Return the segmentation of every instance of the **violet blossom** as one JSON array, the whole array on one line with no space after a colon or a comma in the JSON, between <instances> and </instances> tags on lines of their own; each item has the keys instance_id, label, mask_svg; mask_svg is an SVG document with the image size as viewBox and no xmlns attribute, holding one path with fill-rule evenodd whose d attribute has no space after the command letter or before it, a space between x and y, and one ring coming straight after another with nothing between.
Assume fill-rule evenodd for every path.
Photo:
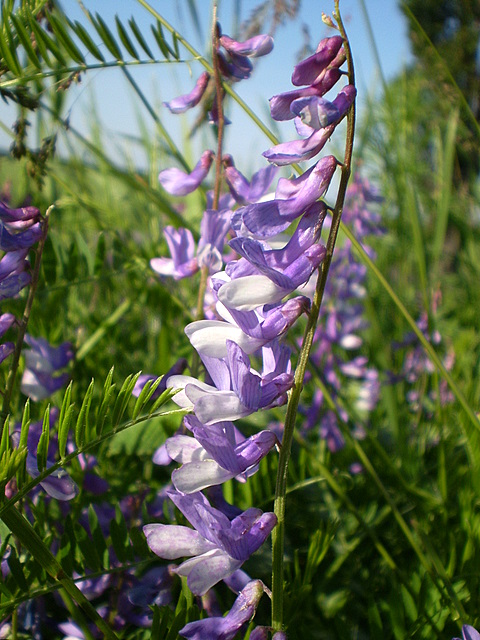
<instances>
[{"instance_id":1,"label":"violet blossom","mask_svg":"<svg viewBox=\"0 0 480 640\"><path fill-rule=\"evenodd\" d=\"M206 177L210 169L214 156L213 151L208 150L203 152L199 161L191 172L187 173L177 168L171 168L160 171L159 178L160 183L167 192L175 196L184 196L191 193L197 189L201 183Z\"/></svg>"},{"instance_id":2,"label":"violet blossom","mask_svg":"<svg viewBox=\"0 0 480 640\"><path fill-rule=\"evenodd\" d=\"M480 640L480 633L473 627L469 625L463 625L462 630L462 639L456 638L452 639L455 640Z\"/></svg>"},{"instance_id":3,"label":"violet blossom","mask_svg":"<svg viewBox=\"0 0 480 640\"><path fill-rule=\"evenodd\" d=\"M258 509L250 508L231 521L221 512L211 507L206 498L199 492L186 495L171 491L168 496L194 527L193 529L179 525L147 524L143 528L149 546L156 555L166 559L175 559L187 556L193 556L174 569L176 574L187 577L187 584L194 595L202 595L218 582L236 571L264 542L275 525L277 517L272 513L263 513Z\"/></svg>"},{"instance_id":4,"label":"violet blossom","mask_svg":"<svg viewBox=\"0 0 480 640\"><path fill-rule=\"evenodd\" d=\"M250 621L255 614L259 602L264 592L265 588L263 584L260 580L254 580L246 585L239 594L228 614L223 617L211 617L201 620L189 623L179 631L179 635L190 640L232 640L243 625Z\"/></svg>"},{"instance_id":5,"label":"violet blossom","mask_svg":"<svg viewBox=\"0 0 480 640\"><path fill-rule=\"evenodd\" d=\"M25 361L25 370L22 377L21 387L22 392L36 402L45 399L63 387L68 381L70 377L68 373L57 375L58 371L65 368L74 357L73 349L70 342L65 342L57 347L53 347L44 338L34 338L26 333L25 342L30 348L24 351Z\"/></svg>"},{"instance_id":6,"label":"violet blossom","mask_svg":"<svg viewBox=\"0 0 480 640\"><path fill-rule=\"evenodd\" d=\"M176 229L170 226L165 227L164 232L172 258L154 258L150 261L150 265L155 272L162 276L172 276L176 281L191 276L203 267L207 267L211 273L220 269L223 263L222 253L226 235L230 228L231 211L227 209L220 211L208 209L204 213L201 224L201 235L196 252L192 233L187 229L182 228Z\"/></svg>"}]
</instances>

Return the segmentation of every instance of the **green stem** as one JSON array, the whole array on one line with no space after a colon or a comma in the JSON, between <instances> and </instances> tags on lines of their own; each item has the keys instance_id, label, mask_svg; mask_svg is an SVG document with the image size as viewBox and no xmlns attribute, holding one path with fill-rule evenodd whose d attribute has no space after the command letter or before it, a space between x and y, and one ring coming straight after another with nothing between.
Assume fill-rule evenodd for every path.
<instances>
[{"instance_id":1,"label":"green stem","mask_svg":"<svg viewBox=\"0 0 480 640\"><path fill-rule=\"evenodd\" d=\"M277 517L277 524L272 533L272 626L275 632L283 629L284 558L285 516L288 468L299 401L324 293L328 274L339 229L348 180L350 175L355 124L355 104L352 104L347 115L347 129L344 162L342 166L340 183L327 244L326 255L321 268L313 300L295 373L294 384L288 402L283 438L279 456L275 495L274 510ZM352 56L347 37L339 13L339 0L335 0L336 17L340 32L345 41L344 45L347 59L349 84L355 84Z\"/></svg>"}]
</instances>

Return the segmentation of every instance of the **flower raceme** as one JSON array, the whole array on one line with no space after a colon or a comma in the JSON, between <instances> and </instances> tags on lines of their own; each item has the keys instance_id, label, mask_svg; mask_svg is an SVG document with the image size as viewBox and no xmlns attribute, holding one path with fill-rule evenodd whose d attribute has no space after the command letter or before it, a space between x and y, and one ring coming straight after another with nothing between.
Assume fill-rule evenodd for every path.
<instances>
[{"instance_id":1,"label":"flower raceme","mask_svg":"<svg viewBox=\"0 0 480 640\"><path fill-rule=\"evenodd\" d=\"M175 374L168 377L165 384L177 391L172 401L190 412L183 420L188 433L180 432L168 439L154 461L174 460L182 465L172 473L173 490L167 494L193 527L151 523L144 527L148 545L159 557L171 560L189 557L173 571L185 577L193 594L203 595L220 580L228 580L267 538L276 523L276 515L251 508L242 513L224 501L219 485L233 478L244 483L256 471L262 458L278 443L273 430L263 430L245 438L233 423L259 410L283 405L294 382L288 348L282 341L289 328L311 306L308 298L297 291L305 286L324 259L326 250L320 239L328 207L319 199L325 195L339 162L332 154L319 159L298 178L279 178L272 198L266 195L278 166L315 158L355 100L355 88L347 84L331 102L323 97L343 75L340 68L345 60L342 37L336 36L321 41L315 54L295 67L292 80L297 89L274 97L270 103L273 118L293 121L302 140L277 145L263 154L271 165L258 171L249 181L236 167L230 155L222 157L223 174L230 193L230 203L224 210L207 209L202 222L201 239L196 253L191 231L167 227L165 231L171 257L152 260L152 268L162 275L178 279L191 276L202 267L208 267L214 312L209 319L195 321L184 329L204 368L204 378ZM179 635L197 640L212 638L228 640L253 616L256 605L249 604L256 581L244 587L227 617L215 617L187 625ZM271 49L270 39L262 35L240 44L218 33L219 44L226 52L217 51L221 73L231 79L247 78L252 67L249 58L266 53ZM201 185L213 161L213 153L206 150L191 174L173 168L160 172L160 183L172 195L185 195ZM204 74L191 93L167 104L171 111L180 112L198 103L209 79ZM235 259L223 260L222 253L228 232L232 237L227 243ZM296 227L281 244L277 237L294 222ZM259 626L254 632L261 639L268 631ZM214 508L202 492L216 496Z\"/></svg>"}]
</instances>

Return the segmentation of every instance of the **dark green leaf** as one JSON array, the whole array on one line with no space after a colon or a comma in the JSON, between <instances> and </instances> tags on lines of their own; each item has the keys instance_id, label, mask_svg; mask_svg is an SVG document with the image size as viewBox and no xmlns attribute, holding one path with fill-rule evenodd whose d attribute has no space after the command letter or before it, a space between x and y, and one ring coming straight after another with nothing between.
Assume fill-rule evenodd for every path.
<instances>
[{"instance_id":1,"label":"dark green leaf","mask_svg":"<svg viewBox=\"0 0 480 640\"><path fill-rule=\"evenodd\" d=\"M88 32L82 24L76 21L74 23L70 22L69 23L72 28L77 36L82 42L88 50L95 58L101 62L105 62L105 58L100 50L95 44Z\"/></svg>"},{"instance_id":2,"label":"dark green leaf","mask_svg":"<svg viewBox=\"0 0 480 640\"><path fill-rule=\"evenodd\" d=\"M32 45L30 37L22 21L18 15L11 13L11 19L16 31L18 37L25 50L30 61L34 64L37 69L41 69L41 64L39 59Z\"/></svg>"},{"instance_id":3,"label":"dark green leaf","mask_svg":"<svg viewBox=\"0 0 480 640\"><path fill-rule=\"evenodd\" d=\"M122 53L115 40L113 35L104 21L101 16L97 13L95 17L91 16L92 22L95 28L102 39L105 45L113 56L118 60L123 60Z\"/></svg>"},{"instance_id":4,"label":"dark green leaf","mask_svg":"<svg viewBox=\"0 0 480 640\"><path fill-rule=\"evenodd\" d=\"M121 41L125 48L128 52L134 59L139 60L138 54L132 42L129 37L127 32L117 16L115 16L115 19L118 33Z\"/></svg>"},{"instance_id":5,"label":"dark green leaf","mask_svg":"<svg viewBox=\"0 0 480 640\"><path fill-rule=\"evenodd\" d=\"M86 436L90 436L89 427L89 415L90 407L94 390L94 380L92 379L82 403L75 428L75 441L78 448L81 448L86 441Z\"/></svg>"},{"instance_id":6,"label":"dark green leaf","mask_svg":"<svg viewBox=\"0 0 480 640\"><path fill-rule=\"evenodd\" d=\"M149 58L153 60L155 59L151 51L142 35L140 30L133 17L129 21L130 27L138 42Z\"/></svg>"},{"instance_id":7,"label":"dark green leaf","mask_svg":"<svg viewBox=\"0 0 480 640\"><path fill-rule=\"evenodd\" d=\"M55 15L49 12L48 19L50 24L57 38L61 43L72 59L76 62L83 65L85 64L85 60L81 52L71 38L65 27Z\"/></svg>"},{"instance_id":8,"label":"dark green leaf","mask_svg":"<svg viewBox=\"0 0 480 640\"><path fill-rule=\"evenodd\" d=\"M42 427L42 431L37 448L37 466L39 471L41 472L46 469L47 463L47 458L49 445L50 427L50 404L48 404L44 414Z\"/></svg>"}]
</instances>

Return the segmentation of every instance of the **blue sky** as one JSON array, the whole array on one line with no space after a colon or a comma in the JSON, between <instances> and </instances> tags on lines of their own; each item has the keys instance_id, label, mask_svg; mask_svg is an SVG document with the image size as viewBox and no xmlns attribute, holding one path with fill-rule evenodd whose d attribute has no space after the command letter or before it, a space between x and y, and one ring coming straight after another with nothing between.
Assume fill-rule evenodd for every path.
<instances>
[{"instance_id":1,"label":"blue sky","mask_svg":"<svg viewBox=\"0 0 480 640\"><path fill-rule=\"evenodd\" d=\"M296 55L303 43L302 26L307 24L313 46L323 37L334 34L321 22L321 11L330 15L334 7L333 0L302 0L299 18L279 28L275 36L275 48L270 55L255 61L255 69L251 78L234 87L268 125L268 97L291 89L290 78ZM137 134L139 116L147 129L155 130L150 116L140 105L119 69L88 72L83 76L81 84L69 92L67 108L71 123L87 135L90 129L93 102L109 140L114 140L118 134L128 136ZM133 75L150 101L159 111L167 127L179 139L196 114L188 114L187 121L182 117L170 115L161 103L191 89L196 78L203 69L197 61L189 65L157 65L131 69ZM397 0L365 0L383 72L388 79L398 73L410 58L405 22L397 6ZM341 0L340 7L354 54L360 106L380 85L379 76L361 0ZM227 136L227 151L234 155L240 168L248 173L247 167L269 144L243 113L234 108L228 115L233 122ZM204 39L193 30L186 0L151 0L152 6L168 20L175 28L186 36L199 51L203 52L210 28L211 4L208 0L197 0ZM83 5L93 13L98 12L110 26L116 13L125 24L132 15L145 33L149 34L149 24L154 20L146 10L134 0L84 0ZM219 0L219 16L223 32L232 35L235 29L233 8L239 6L242 19L247 18L260 0ZM62 5L68 16L85 23L85 18L77 0L63 0ZM15 119L14 110L1 107L0 118L8 125ZM278 129L285 140L293 136L293 129L288 126ZM197 147L208 144L208 140L197 140L193 144L193 156ZM3 148L10 143L2 137L0 143ZM255 159L255 167L259 166L260 160ZM132 150L136 160L141 161Z\"/></svg>"}]
</instances>

